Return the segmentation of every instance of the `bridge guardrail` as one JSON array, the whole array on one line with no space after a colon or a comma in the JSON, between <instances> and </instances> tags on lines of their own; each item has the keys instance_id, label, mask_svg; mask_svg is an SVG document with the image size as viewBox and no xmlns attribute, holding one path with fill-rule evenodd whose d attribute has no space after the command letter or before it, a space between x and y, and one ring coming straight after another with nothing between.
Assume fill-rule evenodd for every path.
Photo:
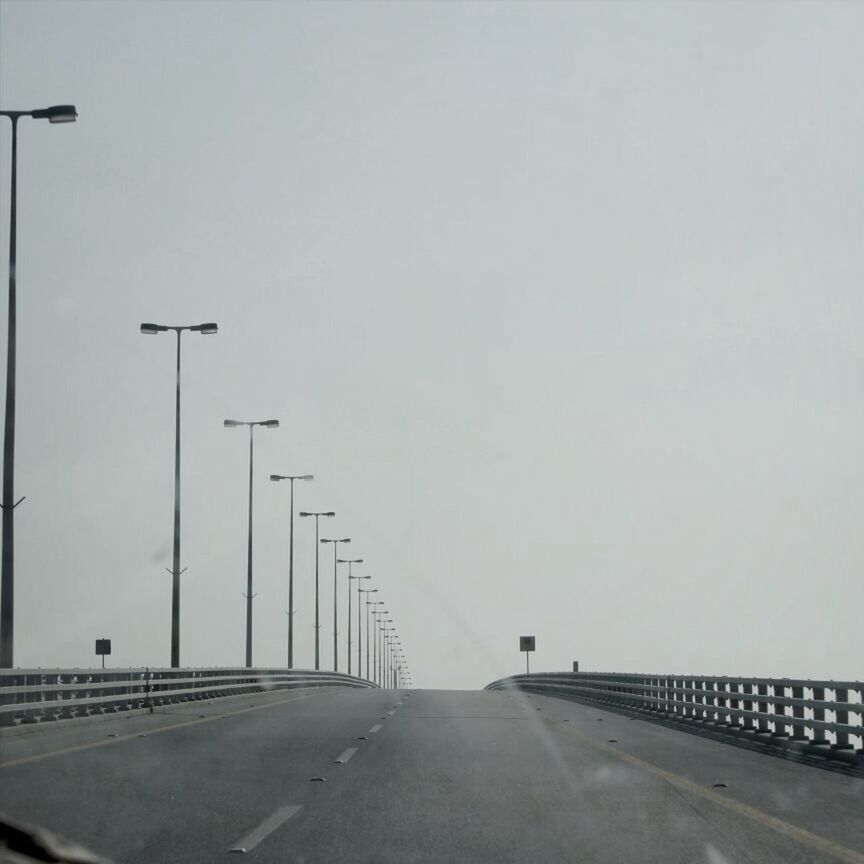
<instances>
[{"instance_id":1,"label":"bridge guardrail","mask_svg":"<svg viewBox=\"0 0 864 864\"><path fill-rule=\"evenodd\" d=\"M493 690L513 688L541 694L569 697L636 710L665 720L709 727L734 735L744 735L765 743L784 746L864 764L864 681L820 681L804 679L750 678L710 676L575 672L516 674L491 683L484 689Z\"/></svg>"},{"instance_id":2,"label":"bridge guardrail","mask_svg":"<svg viewBox=\"0 0 864 864\"><path fill-rule=\"evenodd\" d=\"M0 727L159 706L179 702L279 689L328 686L378 687L367 680L336 672L280 669L216 668L176 669L143 667L124 669L0 669Z\"/></svg>"}]
</instances>

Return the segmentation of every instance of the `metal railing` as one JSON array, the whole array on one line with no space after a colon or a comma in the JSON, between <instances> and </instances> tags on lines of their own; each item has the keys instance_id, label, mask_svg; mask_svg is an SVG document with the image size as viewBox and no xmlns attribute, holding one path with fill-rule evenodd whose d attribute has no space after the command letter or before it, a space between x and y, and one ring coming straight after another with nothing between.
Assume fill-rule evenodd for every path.
<instances>
[{"instance_id":1,"label":"metal railing","mask_svg":"<svg viewBox=\"0 0 864 864\"><path fill-rule=\"evenodd\" d=\"M278 669L220 668L171 669L163 668L132 668L128 669L0 669L0 726L50 721L75 717L151 708L183 702L280 689L331 686L365 688L378 686L366 680L336 672Z\"/></svg>"},{"instance_id":2,"label":"metal railing","mask_svg":"<svg viewBox=\"0 0 864 864\"><path fill-rule=\"evenodd\" d=\"M541 694L573 698L636 710L665 720L703 726L737 736L748 736L758 741L834 756L861 763L864 744L864 682L710 676L572 672L523 674L504 678L487 685L487 691L513 688Z\"/></svg>"}]
</instances>

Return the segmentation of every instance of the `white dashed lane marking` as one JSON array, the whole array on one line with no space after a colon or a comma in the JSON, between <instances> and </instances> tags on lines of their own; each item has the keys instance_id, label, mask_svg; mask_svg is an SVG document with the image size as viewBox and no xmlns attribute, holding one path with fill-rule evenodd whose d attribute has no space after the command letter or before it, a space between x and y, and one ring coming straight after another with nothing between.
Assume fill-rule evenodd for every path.
<instances>
[{"instance_id":1,"label":"white dashed lane marking","mask_svg":"<svg viewBox=\"0 0 864 864\"><path fill-rule=\"evenodd\" d=\"M296 805L286 805L278 810L252 831L234 843L229 852L245 853L250 851L254 848L264 839L300 810L302 806Z\"/></svg>"},{"instance_id":2,"label":"white dashed lane marking","mask_svg":"<svg viewBox=\"0 0 864 864\"><path fill-rule=\"evenodd\" d=\"M348 762L351 758L357 751L357 748L347 748L335 761L336 764L344 764Z\"/></svg>"}]
</instances>

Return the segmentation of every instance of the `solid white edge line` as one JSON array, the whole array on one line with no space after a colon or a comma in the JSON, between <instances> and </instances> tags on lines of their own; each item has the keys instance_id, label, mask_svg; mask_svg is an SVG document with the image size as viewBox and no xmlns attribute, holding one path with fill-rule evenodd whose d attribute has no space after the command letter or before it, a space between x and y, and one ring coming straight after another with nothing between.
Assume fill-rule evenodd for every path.
<instances>
[{"instance_id":1,"label":"solid white edge line","mask_svg":"<svg viewBox=\"0 0 864 864\"><path fill-rule=\"evenodd\" d=\"M249 852L271 833L294 815L301 809L301 805L286 805L279 809L252 831L235 842L228 851L243 853Z\"/></svg>"},{"instance_id":2,"label":"solid white edge line","mask_svg":"<svg viewBox=\"0 0 864 864\"><path fill-rule=\"evenodd\" d=\"M354 747L352 748L347 748L334 762L343 764L347 763L356 752L358 748Z\"/></svg>"}]
</instances>

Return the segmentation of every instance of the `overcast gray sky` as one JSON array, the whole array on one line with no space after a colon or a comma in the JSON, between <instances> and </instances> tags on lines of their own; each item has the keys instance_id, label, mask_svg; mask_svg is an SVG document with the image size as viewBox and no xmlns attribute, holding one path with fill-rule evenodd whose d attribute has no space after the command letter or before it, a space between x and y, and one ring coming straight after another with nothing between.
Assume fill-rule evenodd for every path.
<instances>
[{"instance_id":1,"label":"overcast gray sky","mask_svg":"<svg viewBox=\"0 0 864 864\"><path fill-rule=\"evenodd\" d=\"M281 429L256 435L255 664L282 665L286 641L288 488L265 480L270 473L315 473L315 483L297 487L298 508L337 510L324 535L348 536L392 612L419 686L477 687L524 667L517 636L536 634L535 669L565 669L578 657L586 669L851 678L863 675L864 463L864 236L864 5L848 3L491 3L0 2L0 105L8 109L74 102L81 116L74 127L22 121L19 142L19 387L17 491L17 665L93 665L93 639L113 637L115 665L166 665L169 660L174 358L172 338L139 336L139 322L219 322L218 336L183 338L183 665L243 665L247 452L244 432L222 429L223 417L280 418ZM297 521L297 664L312 664L313 525ZM8 239L9 123L0 126L0 249ZM323 659L331 663L332 550L322 554Z\"/></svg>"}]
</instances>

